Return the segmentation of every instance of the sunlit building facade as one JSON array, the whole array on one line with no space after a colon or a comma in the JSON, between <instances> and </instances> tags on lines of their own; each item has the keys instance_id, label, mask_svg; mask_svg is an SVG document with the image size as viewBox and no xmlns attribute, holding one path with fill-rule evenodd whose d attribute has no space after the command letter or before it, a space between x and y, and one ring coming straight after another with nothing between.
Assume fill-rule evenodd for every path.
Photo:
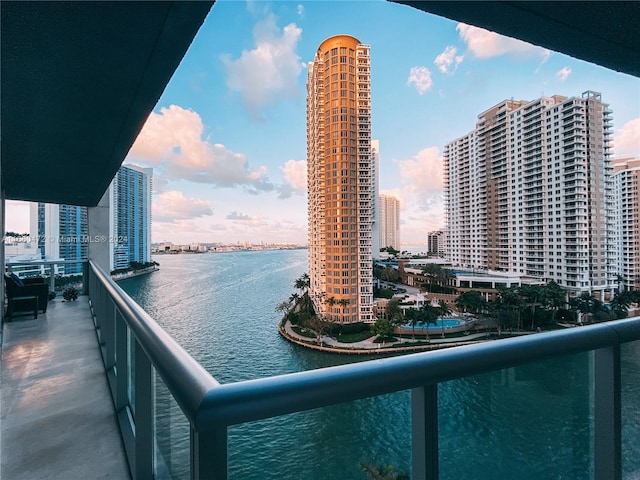
<instances>
[{"instance_id":1,"label":"sunlit building facade","mask_svg":"<svg viewBox=\"0 0 640 480\"><path fill-rule=\"evenodd\" d=\"M614 231L614 208L610 161L612 113L598 92L586 91L579 97L550 96L530 101L506 100L481 113L472 132L447 144L443 150L448 259L457 266L517 273L549 281L553 280L573 294L588 292L605 297L611 295L617 285L617 272Z\"/></svg>"},{"instance_id":2,"label":"sunlit building facade","mask_svg":"<svg viewBox=\"0 0 640 480\"><path fill-rule=\"evenodd\" d=\"M617 248L619 279L621 288L625 290L640 290L640 157L624 157L615 159L612 163L613 169L613 179L615 203L615 227L614 231L617 238L616 244Z\"/></svg>"},{"instance_id":3,"label":"sunlit building facade","mask_svg":"<svg viewBox=\"0 0 640 480\"><path fill-rule=\"evenodd\" d=\"M376 171L371 138L370 54L370 47L350 35L339 35L327 39L319 46L313 61L308 64L307 97L308 220L309 224L309 259L310 295L317 313L329 321L339 323L373 322L372 226L374 221Z\"/></svg>"}]
</instances>

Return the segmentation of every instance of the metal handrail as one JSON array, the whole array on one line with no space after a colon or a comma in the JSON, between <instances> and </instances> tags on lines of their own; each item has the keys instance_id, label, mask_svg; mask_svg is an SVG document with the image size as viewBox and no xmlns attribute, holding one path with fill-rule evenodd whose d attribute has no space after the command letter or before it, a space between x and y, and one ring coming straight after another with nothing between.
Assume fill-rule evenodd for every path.
<instances>
[{"instance_id":1,"label":"metal handrail","mask_svg":"<svg viewBox=\"0 0 640 480\"><path fill-rule=\"evenodd\" d=\"M196 428L206 428L211 424L233 425L399 391L447 381L556 357L594 350L640 339L640 317L631 319L585 326L433 351L319 369L221 385L208 392L201 406L197 419Z\"/></svg>"},{"instance_id":2,"label":"metal handrail","mask_svg":"<svg viewBox=\"0 0 640 480\"><path fill-rule=\"evenodd\" d=\"M442 382L571 354L595 351L595 412L596 444L594 448L596 478L611 478L611 472L620 472L620 377L619 348L621 344L640 340L640 317L434 351L412 354L228 384L220 384L167 333L98 266L90 261L90 269L104 291L89 291L90 295L96 295L95 304L106 318L121 319L134 336L138 346L162 379L189 421L191 430L191 464L192 478L227 479L227 430L229 426L400 391L412 390L414 478L438 479L437 412L437 385ZM133 478L150 478L151 453L147 445L147 454L136 448L135 452L148 466ZM117 336L114 332L118 327L98 322L109 342ZM148 432L150 427L141 419L140 431ZM136 418L135 437L138 442L138 422Z\"/></svg>"},{"instance_id":3,"label":"metal handrail","mask_svg":"<svg viewBox=\"0 0 640 480\"><path fill-rule=\"evenodd\" d=\"M134 301L93 261L89 261L90 266L99 281L123 316L127 325L178 403L189 420L194 424L201 403L207 393L220 384L163 329Z\"/></svg>"}]
</instances>

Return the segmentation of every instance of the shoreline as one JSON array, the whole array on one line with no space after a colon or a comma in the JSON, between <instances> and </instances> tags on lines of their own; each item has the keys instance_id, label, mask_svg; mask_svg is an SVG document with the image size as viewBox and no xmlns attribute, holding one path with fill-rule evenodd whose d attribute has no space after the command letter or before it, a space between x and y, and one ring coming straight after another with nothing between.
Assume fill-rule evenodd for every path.
<instances>
[{"instance_id":1,"label":"shoreline","mask_svg":"<svg viewBox=\"0 0 640 480\"><path fill-rule=\"evenodd\" d=\"M160 269L156 266L151 267L144 269L139 270L135 270L128 272L115 274L110 277L116 282L126 279L139 276L148 274Z\"/></svg>"},{"instance_id":2,"label":"shoreline","mask_svg":"<svg viewBox=\"0 0 640 480\"><path fill-rule=\"evenodd\" d=\"M472 340L460 341L439 341L435 340L428 344L412 345L413 342L395 342L386 346L371 342L366 341L362 342L355 342L358 346L349 344L329 345L324 342L319 346L315 340L311 340L296 334L292 329L289 321L284 322L280 321L278 324L278 330L281 336L290 342L305 348L329 353L355 355L376 355L394 353L407 353L428 351L467 345L489 341L485 337L489 337L489 333L476 334ZM364 347L361 343L367 343L371 347ZM403 343L407 346L395 346Z\"/></svg>"}]
</instances>

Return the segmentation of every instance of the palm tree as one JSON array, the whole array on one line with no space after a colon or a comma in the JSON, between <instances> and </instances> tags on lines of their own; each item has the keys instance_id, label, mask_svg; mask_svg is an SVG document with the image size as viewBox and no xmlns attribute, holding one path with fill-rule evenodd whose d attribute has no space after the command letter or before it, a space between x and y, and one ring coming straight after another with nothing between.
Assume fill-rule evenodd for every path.
<instances>
[{"instance_id":1,"label":"palm tree","mask_svg":"<svg viewBox=\"0 0 640 480\"><path fill-rule=\"evenodd\" d=\"M529 308L531 309L531 330L533 330L535 326L535 319L536 307L541 305L541 302L545 294L544 287L537 285L523 285L519 290L519 292Z\"/></svg>"},{"instance_id":2,"label":"palm tree","mask_svg":"<svg viewBox=\"0 0 640 480\"><path fill-rule=\"evenodd\" d=\"M426 330L427 334L427 340L429 340L429 333L428 335L429 325L432 324L437 325L437 319L439 314L439 310L437 307L433 307L429 302L425 302L421 309L420 308L421 314L421 319L428 325Z\"/></svg>"},{"instance_id":3,"label":"palm tree","mask_svg":"<svg viewBox=\"0 0 640 480\"><path fill-rule=\"evenodd\" d=\"M498 296L497 301L499 306L499 310L508 312L512 314L516 313L516 328L521 329L521 312L524 304L522 296L520 294L518 287L512 287L506 288L502 287L498 289Z\"/></svg>"},{"instance_id":4,"label":"palm tree","mask_svg":"<svg viewBox=\"0 0 640 480\"><path fill-rule=\"evenodd\" d=\"M276 306L275 311L278 312L285 314L283 313L288 313L292 306L291 302L289 301L283 301Z\"/></svg>"},{"instance_id":5,"label":"palm tree","mask_svg":"<svg viewBox=\"0 0 640 480\"><path fill-rule=\"evenodd\" d=\"M468 291L462 293L456 298L455 303L456 307L463 312L467 312L478 313L482 311L486 308L486 302L484 298L480 292L474 291Z\"/></svg>"},{"instance_id":6,"label":"palm tree","mask_svg":"<svg viewBox=\"0 0 640 480\"><path fill-rule=\"evenodd\" d=\"M552 321L555 322L555 318L558 310L563 307L566 303L566 294L564 290L555 282L551 280L544 288L543 305L544 303L545 308L552 310Z\"/></svg>"},{"instance_id":7,"label":"palm tree","mask_svg":"<svg viewBox=\"0 0 640 480\"><path fill-rule=\"evenodd\" d=\"M437 307L441 316L444 317L450 314L452 311L450 307L446 301L441 299L438 303L439 303L439 307ZM441 320L442 333L442 337L444 337L444 319Z\"/></svg>"},{"instance_id":8,"label":"palm tree","mask_svg":"<svg viewBox=\"0 0 640 480\"><path fill-rule=\"evenodd\" d=\"M310 278L308 274L309 273L304 273L301 277L295 280L295 287L296 289L304 291L304 290L308 290L310 286Z\"/></svg>"},{"instance_id":9,"label":"palm tree","mask_svg":"<svg viewBox=\"0 0 640 480\"><path fill-rule=\"evenodd\" d=\"M396 325L401 325L403 320L403 312L400 306L400 301L397 299L391 299L387 304L386 309L386 313L387 317L391 324Z\"/></svg>"},{"instance_id":10,"label":"palm tree","mask_svg":"<svg viewBox=\"0 0 640 480\"><path fill-rule=\"evenodd\" d=\"M412 327L412 337L415 341L415 326L419 318L419 311L412 308L409 308L405 313L405 319L408 320Z\"/></svg>"}]
</instances>

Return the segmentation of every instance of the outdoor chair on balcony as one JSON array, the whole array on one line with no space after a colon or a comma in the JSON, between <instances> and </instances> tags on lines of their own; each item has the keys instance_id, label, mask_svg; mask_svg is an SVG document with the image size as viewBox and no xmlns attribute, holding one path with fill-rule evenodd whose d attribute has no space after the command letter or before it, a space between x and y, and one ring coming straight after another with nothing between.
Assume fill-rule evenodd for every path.
<instances>
[{"instance_id":1,"label":"outdoor chair on balcony","mask_svg":"<svg viewBox=\"0 0 640 480\"><path fill-rule=\"evenodd\" d=\"M49 288L44 279L40 277L20 279L18 276L13 274L5 274L5 279L7 302L7 313L6 317L9 319L17 312L33 312L36 319L38 311L46 313L49 297Z\"/></svg>"}]
</instances>

